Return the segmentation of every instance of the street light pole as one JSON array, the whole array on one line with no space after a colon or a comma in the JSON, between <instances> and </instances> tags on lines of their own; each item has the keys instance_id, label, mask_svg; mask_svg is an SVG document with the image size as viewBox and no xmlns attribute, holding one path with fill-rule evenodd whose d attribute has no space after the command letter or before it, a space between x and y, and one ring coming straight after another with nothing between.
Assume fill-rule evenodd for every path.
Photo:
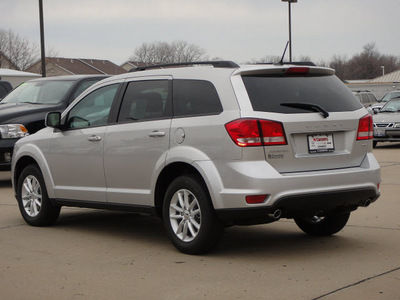
<instances>
[{"instance_id":1,"label":"street light pole","mask_svg":"<svg viewBox=\"0 0 400 300\"><path fill-rule=\"evenodd\" d=\"M288 8L289 32L289 62L292 62L292 46L291 29L291 3L297 3L297 0L282 0L282 2L288 2Z\"/></svg>"},{"instance_id":2,"label":"street light pole","mask_svg":"<svg viewBox=\"0 0 400 300\"><path fill-rule=\"evenodd\" d=\"M40 29L41 47L41 61L42 77L46 77L45 58L45 49L44 30L43 11L43 5L42 0L39 0L39 9L40 25Z\"/></svg>"}]
</instances>

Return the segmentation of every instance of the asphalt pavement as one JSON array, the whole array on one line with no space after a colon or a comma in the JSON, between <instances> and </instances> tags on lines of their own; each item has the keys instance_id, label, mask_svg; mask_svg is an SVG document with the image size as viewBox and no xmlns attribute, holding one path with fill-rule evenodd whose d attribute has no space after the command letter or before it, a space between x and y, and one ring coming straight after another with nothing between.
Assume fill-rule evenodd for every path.
<instances>
[{"instance_id":1,"label":"asphalt pavement","mask_svg":"<svg viewBox=\"0 0 400 300\"><path fill-rule=\"evenodd\" d=\"M0 299L192 299L321 299L325 300L348 299L383 299L391 300L400 298L400 144L379 144L374 152L382 168L381 197L367 208L361 208L352 213L348 225L333 237L315 238L302 233L292 220L283 219L272 224L253 226L228 228L221 243L214 252L201 256L184 255L176 250L169 241L158 218L136 214L64 207L55 226L40 228L28 226L21 217L12 190L10 180L0 180Z\"/></svg>"}]
</instances>

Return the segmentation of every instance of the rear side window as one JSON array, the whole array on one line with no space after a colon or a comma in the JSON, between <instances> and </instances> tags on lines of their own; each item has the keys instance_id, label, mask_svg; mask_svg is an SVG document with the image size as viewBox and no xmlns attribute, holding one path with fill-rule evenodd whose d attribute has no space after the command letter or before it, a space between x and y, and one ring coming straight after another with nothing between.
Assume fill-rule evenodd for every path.
<instances>
[{"instance_id":1,"label":"rear side window","mask_svg":"<svg viewBox=\"0 0 400 300\"><path fill-rule=\"evenodd\" d=\"M174 80L173 87L173 110L174 116L187 116L220 114L223 110L218 94L214 86L211 82L200 80L181 80Z\"/></svg>"},{"instance_id":2,"label":"rear side window","mask_svg":"<svg viewBox=\"0 0 400 300\"><path fill-rule=\"evenodd\" d=\"M282 113L307 113L312 111L280 105L286 103L304 103L315 104L321 107L328 112L353 111L363 107L360 102L356 99L348 88L335 76L301 77L277 77L257 75L243 76L242 77L244 83L254 110L258 111Z\"/></svg>"}]
</instances>

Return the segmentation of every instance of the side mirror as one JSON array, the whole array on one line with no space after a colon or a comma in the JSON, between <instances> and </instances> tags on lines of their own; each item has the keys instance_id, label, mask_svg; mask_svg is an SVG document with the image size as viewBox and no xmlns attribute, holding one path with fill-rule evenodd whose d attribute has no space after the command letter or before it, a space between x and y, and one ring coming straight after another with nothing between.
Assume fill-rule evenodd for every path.
<instances>
[{"instance_id":1,"label":"side mirror","mask_svg":"<svg viewBox=\"0 0 400 300\"><path fill-rule=\"evenodd\" d=\"M45 125L48 127L56 128L60 128L61 126L61 113L59 112L51 112L46 115Z\"/></svg>"},{"instance_id":2,"label":"side mirror","mask_svg":"<svg viewBox=\"0 0 400 300\"><path fill-rule=\"evenodd\" d=\"M380 111L380 109L378 108L374 108L373 111L374 114L378 114Z\"/></svg>"}]
</instances>

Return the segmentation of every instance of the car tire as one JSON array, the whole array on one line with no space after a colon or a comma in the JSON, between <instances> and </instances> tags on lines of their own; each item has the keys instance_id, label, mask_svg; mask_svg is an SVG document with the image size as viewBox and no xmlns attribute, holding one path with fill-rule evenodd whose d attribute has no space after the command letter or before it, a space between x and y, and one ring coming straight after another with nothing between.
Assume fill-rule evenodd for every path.
<instances>
[{"instance_id":1,"label":"car tire","mask_svg":"<svg viewBox=\"0 0 400 300\"><path fill-rule=\"evenodd\" d=\"M327 236L332 235L338 232L345 227L350 216L350 213L343 213L339 214L333 214L322 217L315 216L311 217L300 217L294 219L298 227L304 232L312 236Z\"/></svg>"},{"instance_id":2,"label":"car tire","mask_svg":"<svg viewBox=\"0 0 400 300\"><path fill-rule=\"evenodd\" d=\"M61 207L52 204L48 197L46 188L42 173L36 165L29 165L22 171L17 184L17 199L20 211L24 219L29 225L36 226L47 226L53 224L57 219L59 215Z\"/></svg>"},{"instance_id":3,"label":"car tire","mask_svg":"<svg viewBox=\"0 0 400 300\"><path fill-rule=\"evenodd\" d=\"M213 249L222 238L224 228L222 223L215 214L207 188L200 178L193 176L181 176L172 181L166 192L163 205L163 223L170 239L175 247L183 253L192 254L203 254Z\"/></svg>"},{"instance_id":4,"label":"car tire","mask_svg":"<svg viewBox=\"0 0 400 300\"><path fill-rule=\"evenodd\" d=\"M374 149L377 145L377 141L373 141L373 147Z\"/></svg>"}]
</instances>

